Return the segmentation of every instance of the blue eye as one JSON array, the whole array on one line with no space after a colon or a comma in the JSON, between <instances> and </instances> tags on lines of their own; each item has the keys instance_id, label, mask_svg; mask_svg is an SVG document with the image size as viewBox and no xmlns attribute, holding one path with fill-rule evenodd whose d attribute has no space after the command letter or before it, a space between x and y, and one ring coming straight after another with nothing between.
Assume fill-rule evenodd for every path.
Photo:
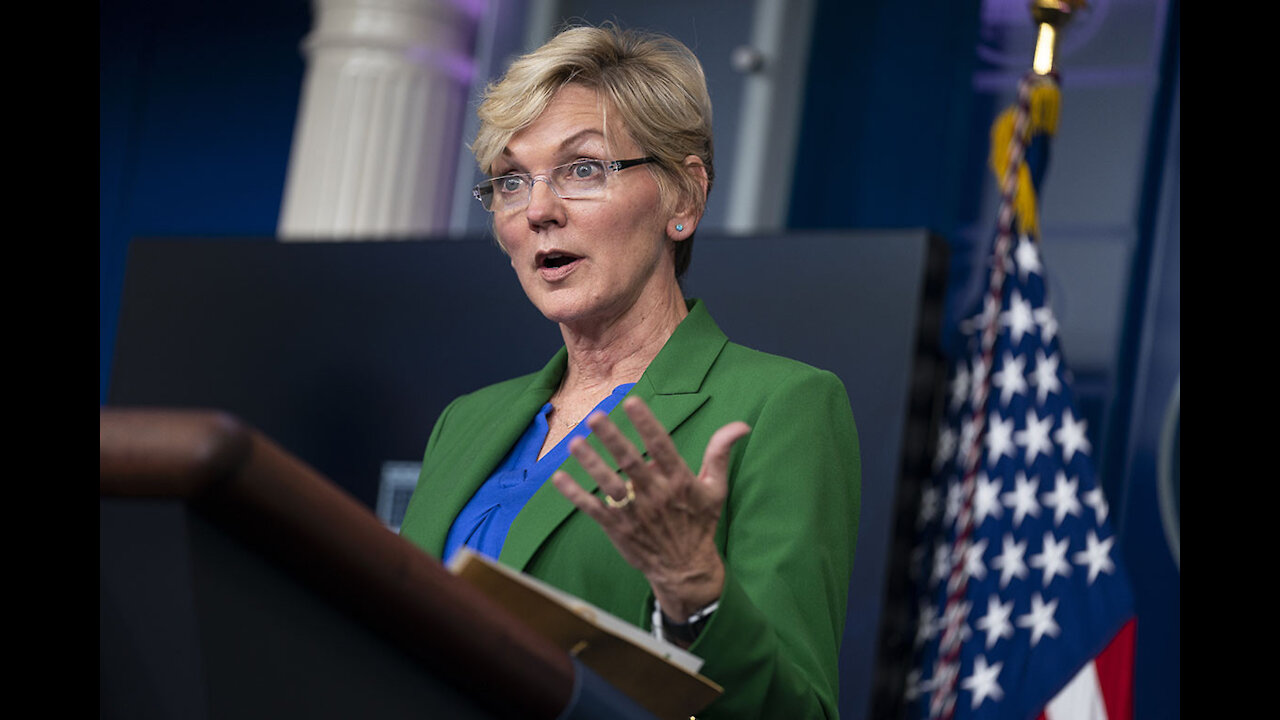
<instances>
[{"instance_id":1,"label":"blue eye","mask_svg":"<svg viewBox=\"0 0 1280 720\"><path fill-rule=\"evenodd\" d=\"M569 177L574 180L592 180L597 178L604 173L603 164L597 160L581 160L569 165Z\"/></svg>"},{"instance_id":2,"label":"blue eye","mask_svg":"<svg viewBox=\"0 0 1280 720\"><path fill-rule=\"evenodd\" d=\"M500 178L494 183L498 191L504 193L511 193L518 192L524 184L523 177L512 175Z\"/></svg>"}]
</instances>

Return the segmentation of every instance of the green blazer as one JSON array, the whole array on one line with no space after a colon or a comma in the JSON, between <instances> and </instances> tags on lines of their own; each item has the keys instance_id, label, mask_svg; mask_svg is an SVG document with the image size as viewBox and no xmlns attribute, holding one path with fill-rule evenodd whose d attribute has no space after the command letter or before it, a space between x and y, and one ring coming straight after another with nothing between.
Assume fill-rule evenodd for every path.
<instances>
[{"instance_id":1,"label":"green blazer","mask_svg":"<svg viewBox=\"0 0 1280 720\"><path fill-rule=\"evenodd\" d=\"M666 427L691 469L697 472L711 434L730 421L744 420L753 430L732 448L729 490L716 538L728 571L719 607L690 650L706 660L701 672L724 687L725 692L699 718L813 718L837 716L838 656L844 625L860 503L860 456L856 430L845 388L833 373L730 343L700 301L694 300L687 315L633 389ZM492 385L454 400L441 414L429 438L420 477L402 523L401 534L439 558L452 521L507 453L557 387L567 364L563 347L540 372ZM537 491L513 523L498 560L596 605L649 630L653 595L643 575L625 562L596 523L570 503L548 482ZM563 466L585 489L600 494L596 484L571 457ZM619 405L609 416L642 451L639 437ZM589 439L606 461L613 460L593 436Z\"/></svg>"}]
</instances>

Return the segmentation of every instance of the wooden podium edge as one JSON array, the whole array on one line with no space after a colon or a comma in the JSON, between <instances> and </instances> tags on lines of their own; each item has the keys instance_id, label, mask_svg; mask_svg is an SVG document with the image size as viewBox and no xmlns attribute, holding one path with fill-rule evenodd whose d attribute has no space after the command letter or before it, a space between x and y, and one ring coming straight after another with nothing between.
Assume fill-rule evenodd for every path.
<instances>
[{"instance_id":1,"label":"wooden podium edge","mask_svg":"<svg viewBox=\"0 0 1280 720\"><path fill-rule=\"evenodd\" d=\"M520 717L556 718L564 711L574 692L574 670L571 658L413 544L390 531L362 504L258 431L217 409L100 408L100 496L170 498L187 502L190 507L273 560L470 695L499 712L518 711Z\"/></svg>"}]
</instances>

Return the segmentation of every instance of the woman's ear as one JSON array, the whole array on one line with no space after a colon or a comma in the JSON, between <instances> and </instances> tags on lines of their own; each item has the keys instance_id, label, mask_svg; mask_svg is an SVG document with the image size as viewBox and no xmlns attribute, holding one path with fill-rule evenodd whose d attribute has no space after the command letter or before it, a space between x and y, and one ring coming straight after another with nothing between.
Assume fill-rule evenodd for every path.
<instances>
[{"instance_id":1,"label":"woman's ear","mask_svg":"<svg viewBox=\"0 0 1280 720\"><path fill-rule=\"evenodd\" d=\"M669 237L676 241L681 241L688 238L694 233L703 213L708 187L708 178L705 165L697 155L690 154L684 159L683 168L697 181L700 192L699 197L684 197L676 208L672 218L668 222L667 232Z\"/></svg>"}]
</instances>

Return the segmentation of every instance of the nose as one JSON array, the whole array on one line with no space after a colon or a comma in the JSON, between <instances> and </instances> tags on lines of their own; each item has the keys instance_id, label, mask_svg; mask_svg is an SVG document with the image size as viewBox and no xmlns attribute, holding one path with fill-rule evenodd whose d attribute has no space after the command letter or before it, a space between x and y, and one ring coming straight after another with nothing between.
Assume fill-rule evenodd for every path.
<instances>
[{"instance_id":1,"label":"nose","mask_svg":"<svg viewBox=\"0 0 1280 720\"><path fill-rule=\"evenodd\" d=\"M530 183L530 196L528 205L526 209L526 215L531 227L539 227L551 224L564 225L564 204L548 178L541 176L535 176ZM545 186L539 189L539 181Z\"/></svg>"}]
</instances>

